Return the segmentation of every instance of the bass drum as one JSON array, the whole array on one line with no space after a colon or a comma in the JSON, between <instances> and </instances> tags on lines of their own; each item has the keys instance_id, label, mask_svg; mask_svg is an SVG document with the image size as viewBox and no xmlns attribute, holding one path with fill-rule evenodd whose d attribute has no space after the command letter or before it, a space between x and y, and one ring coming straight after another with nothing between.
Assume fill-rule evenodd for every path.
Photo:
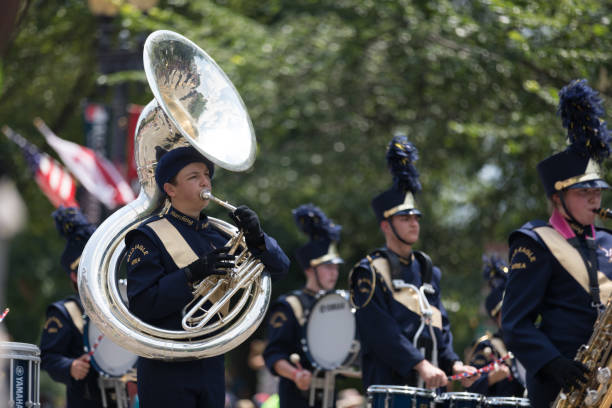
<instances>
[{"instance_id":1,"label":"bass drum","mask_svg":"<svg viewBox=\"0 0 612 408\"><path fill-rule=\"evenodd\" d=\"M354 310L350 307L348 292L338 290L329 292L321 292L306 316L306 322L304 326L303 349L307 357L315 368L329 371L350 366L357 357L359 350L359 343L356 339L356 325Z\"/></svg>"}]
</instances>

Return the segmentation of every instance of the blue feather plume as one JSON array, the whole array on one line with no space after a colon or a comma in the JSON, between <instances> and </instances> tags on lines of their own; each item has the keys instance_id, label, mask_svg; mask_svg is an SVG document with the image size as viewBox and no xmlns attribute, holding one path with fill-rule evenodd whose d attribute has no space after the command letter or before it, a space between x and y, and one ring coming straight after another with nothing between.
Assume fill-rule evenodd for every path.
<instances>
[{"instance_id":1,"label":"blue feather plume","mask_svg":"<svg viewBox=\"0 0 612 408\"><path fill-rule=\"evenodd\" d=\"M388 166L393 176L393 182L395 187L401 191L410 191L414 193L421 191L421 185L419 179L419 174L413 163L418 160L418 152L415 146L408 140L406 135L400 134L393 137L388 147L386 155Z\"/></svg>"},{"instance_id":2,"label":"blue feather plume","mask_svg":"<svg viewBox=\"0 0 612 408\"><path fill-rule=\"evenodd\" d=\"M300 206L292 211L296 223L301 230L310 237L311 240L324 240L339 241L340 237L341 226L335 224L324 214L322 210L312 204L308 203Z\"/></svg>"},{"instance_id":3,"label":"blue feather plume","mask_svg":"<svg viewBox=\"0 0 612 408\"><path fill-rule=\"evenodd\" d=\"M567 129L571 148L576 150L583 155L587 155L600 163L610 155L610 137L607 129L607 125L603 118L605 114L599 94L588 86L585 79L573 81L561 90L559 96L560 100L557 114L561 115L563 127Z\"/></svg>"},{"instance_id":4,"label":"blue feather plume","mask_svg":"<svg viewBox=\"0 0 612 408\"><path fill-rule=\"evenodd\" d=\"M66 207L60 206L57 210L52 213L55 223L55 225L60 234L67 239L78 239L87 240L92 235L96 228L93 224L90 223L79 209L75 207Z\"/></svg>"},{"instance_id":5,"label":"blue feather plume","mask_svg":"<svg viewBox=\"0 0 612 408\"><path fill-rule=\"evenodd\" d=\"M489 286L493 289L505 286L508 276L509 269L507 264L497 255L494 254L490 256L483 255L483 270L482 272L484 280L488 282Z\"/></svg>"}]
</instances>

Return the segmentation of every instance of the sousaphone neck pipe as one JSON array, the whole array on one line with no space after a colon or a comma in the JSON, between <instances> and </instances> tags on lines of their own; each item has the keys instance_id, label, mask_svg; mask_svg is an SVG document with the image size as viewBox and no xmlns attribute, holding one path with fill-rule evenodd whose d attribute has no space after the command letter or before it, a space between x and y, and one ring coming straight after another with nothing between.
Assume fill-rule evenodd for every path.
<instances>
[{"instance_id":1,"label":"sousaphone neck pipe","mask_svg":"<svg viewBox=\"0 0 612 408\"><path fill-rule=\"evenodd\" d=\"M210 200L233 212L236 210L236 207L232 205L225 201L219 199L213 196L210 190L206 189L202 190L200 194L200 198L203 200Z\"/></svg>"}]
</instances>

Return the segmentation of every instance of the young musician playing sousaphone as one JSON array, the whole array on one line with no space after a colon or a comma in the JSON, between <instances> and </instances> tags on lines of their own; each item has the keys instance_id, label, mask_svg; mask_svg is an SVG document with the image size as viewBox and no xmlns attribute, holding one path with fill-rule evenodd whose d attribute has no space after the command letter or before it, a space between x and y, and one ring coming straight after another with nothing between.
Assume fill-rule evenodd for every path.
<instances>
[{"instance_id":1,"label":"young musician playing sousaphone","mask_svg":"<svg viewBox=\"0 0 612 408\"><path fill-rule=\"evenodd\" d=\"M599 311L608 299L612 285L612 257L612 235L610 231L595 226L595 211L600 207L602 190L610 188L600 175L599 164L610 155L609 138L600 97L582 80L575 80L560 91L559 113L571 144L566 149L543 160L536 167L552 208L549 221L530 221L509 236L510 273L502 308L502 325L504 338L508 346L526 367L528 395L533 407L548 407L560 391L583 382L588 371L584 365L573 359L581 345L588 342Z\"/></svg>"},{"instance_id":2,"label":"young musician playing sousaphone","mask_svg":"<svg viewBox=\"0 0 612 408\"><path fill-rule=\"evenodd\" d=\"M488 314L495 323L498 330L494 333L488 332L475 342L466 359L470 365L480 369L489 365L495 361L509 355L509 351L502 339L501 326L501 311L503 296L509 270L505 262L495 255L483 256L484 265L483 270L484 279L488 282L490 290L485 300L485 307ZM516 358L509 358L500 364L495 364L491 371L483 373L480 378L468 388L469 392L481 394L486 396L503 397L524 397L524 368Z\"/></svg>"},{"instance_id":3,"label":"young musician playing sousaphone","mask_svg":"<svg viewBox=\"0 0 612 408\"><path fill-rule=\"evenodd\" d=\"M165 214L153 216L126 235L128 287L129 308L131 312L147 323L163 329L181 330L182 309L192 300L192 285L211 275L225 275L234 265L234 256L225 245L229 239L210 223L203 211L210 202L201 198L202 190L211 190L214 165L193 147L178 147L162 155L158 162L155 173L155 179L159 189L167 195L171 205ZM141 408L166 408L174 406L192 408L223 408L225 399L225 382L224 355L214 357L182 361L165 361L140 357L137 362L139 399ZM289 264L289 260L273 238L264 233L255 212L245 206L240 206L231 215L243 232L249 251L264 264L274 280L286 274Z\"/></svg>"},{"instance_id":4,"label":"young musician playing sousaphone","mask_svg":"<svg viewBox=\"0 0 612 408\"><path fill-rule=\"evenodd\" d=\"M279 396L281 408L305 408L309 406L309 390L312 379L312 367L302 347L303 329L308 312L315 302L317 293L321 291L329 291L335 288L339 271L337 265L344 262L337 252L337 245L339 241L341 226L335 224L317 207L311 204L305 204L294 210L293 215L300 229L310 236L310 241L297 250L296 257L306 277L306 284L304 288L280 297L270 308L268 330L268 344L264 352L266 365L272 373L279 376ZM290 361L290 356L295 353L300 356L299 362ZM318 395L314 405L321 408L321 396Z\"/></svg>"},{"instance_id":5,"label":"young musician playing sousaphone","mask_svg":"<svg viewBox=\"0 0 612 408\"><path fill-rule=\"evenodd\" d=\"M61 207L52 214L57 228L67 241L65 248L61 256L60 263L65 270L74 287L75 294L54 303L47 308L47 317L43 328L40 347L41 353L41 368L49 373L53 380L66 384L66 403L68 408L99 408L103 407L101 390L98 385L98 372L91 367L89 355L84 351L84 328L83 309L77 288L77 272L80 258L86 243L95 230L95 226L88 221L78 208L71 207L67 208Z\"/></svg>"},{"instance_id":6,"label":"young musician playing sousaphone","mask_svg":"<svg viewBox=\"0 0 612 408\"><path fill-rule=\"evenodd\" d=\"M420 386L420 382L428 388L446 387L450 374L477 373L474 367L464 365L453 349L450 324L441 300L441 273L439 268L432 265L428 255L413 249L419 237L421 212L415 206L414 193L421 190L418 173L413 164L417 158L416 148L404 135L394 136L387 150L387 161L394 178L393 186L373 199L372 205L385 239L385 246L371 253L356 264L349 278L352 299L357 309L356 314L358 333L362 347L362 362L363 384L366 389L372 384ZM477 379L478 375L461 378L462 385L469 386ZM419 334L417 344L413 344L414 337Z\"/></svg>"}]
</instances>

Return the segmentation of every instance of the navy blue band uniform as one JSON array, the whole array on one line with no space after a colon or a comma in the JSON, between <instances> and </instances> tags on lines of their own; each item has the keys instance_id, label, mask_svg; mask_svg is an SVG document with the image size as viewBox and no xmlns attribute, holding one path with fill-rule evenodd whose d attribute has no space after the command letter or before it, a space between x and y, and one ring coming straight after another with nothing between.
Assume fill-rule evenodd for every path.
<instances>
[{"instance_id":1,"label":"navy blue band uniform","mask_svg":"<svg viewBox=\"0 0 612 408\"><path fill-rule=\"evenodd\" d=\"M574 80L559 92L559 112L570 143L565 149L542 160L536 167L546 194L554 203L550 221L531 221L511 233L509 240L510 273L502 307L502 330L506 343L526 369L528 395L534 407L546 406L555 399L561 388L578 381L576 370L587 370L582 364L573 360L580 346L588 343L598 312L611 293L612 263L612 234L607 230L580 223L570 209L577 210L566 203L566 196L574 189L605 189L610 188L600 175L600 165L610 154L610 141L601 100L596 92L587 85L585 80ZM588 207L590 199L578 203L582 212L594 210ZM568 373L562 378L556 374L562 371Z\"/></svg>"},{"instance_id":2,"label":"navy blue band uniform","mask_svg":"<svg viewBox=\"0 0 612 408\"><path fill-rule=\"evenodd\" d=\"M575 255L571 264L563 264L561 258L573 248L565 241L568 247L562 246L555 248L551 242L549 247L536 231L545 231L537 228L550 228L545 221L532 221L510 234L510 265L511 271L502 308L503 326L504 337L508 346L526 368L528 375L527 379L528 395L535 407L539 401L549 401L555 398L560 388L552 382L535 374L548 362L560 355L573 359L579 347L589 341L597 315L597 309L592 306L592 299L588 289L582 285L589 280L580 255ZM612 234L607 230L597 227L595 239L596 254L599 267L599 286L602 299L607 299L612 289ZM576 271L580 269L582 262L582 276ZM536 327L535 322L539 315L540 321ZM556 243L563 245L561 241ZM576 277L584 283L579 282Z\"/></svg>"},{"instance_id":3,"label":"navy blue band uniform","mask_svg":"<svg viewBox=\"0 0 612 408\"><path fill-rule=\"evenodd\" d=\"M420 361L430 358L433 343L428 331L423 330L418 349L412 342L421 322L416 295L412 290L395 289L381 273L380 269L374 272L373 263L378 261L383 266L388 262L383 251L377 250L356 264L351 274L349 282L352 300L357 308L356 315L358 334L361 342L363 381L364 388L374 384L417 386L418 374L413 368ZM427 299L434 310L433 321L440 369L451 375L453 363L460 360L452 346L452 336L447 313L442 304L440 290L441 270L434 266L431 271L431 284L434 290L433 294L427 294ZM403 282L420 288L424 282L422 274L424 259L418 259L414 255L409 259L400 259L395 275ZM425 348L425 355L420 350L421 346Z\"/></svg>"},{"instance_id":4,"label":"navy blue band uniform","mask_svg":"<svg viewBox=\"0 0 612 408\"><path fill-rule=\"evenodd\" d=\"M153 216L126 236L128 280L128 294L130 311L144 321L157 327L172 330L181 328L182 309L192 299L192 295L185 268L179 268L156 232L151 228L151 224L161 219L166 220L178 231L192 252L201 256L210 253L213 249L223 247L229 238L209 224L207 216L202 213L198 220L188 216L171 207L163 216ZM223 407L225 395L224 370L224 355L198 360L176 362L139 358L137 366L138 370L138 385L140 401L147 407L190 406L213 407ZM251 249L251 253L262 261L274 280L284 275L288 269L289 261L274 239L264 234L265 247L258 249Z\"/></svg>"},{"instance_id":5,"label":"navy blue band uniform","mask_svg":"<svg viewBox=\"0 0 612 408\"><path fill-rule=\"evenodd\" d=\"M81 357L84 353L83 321L82 317L83 311L80 300L78 296L71 296L56 302L47 307L46 318L42 333L40 346L41 352L41 368L49 373L52 379L66 385L66 398L67 408L102 408L101 392L98 383L98 372L91 367L86 377L81 380L74 379L69 372L74 359Z\"/></svg>"},{"instance_id":6,"label":"navy blue band uniform","mask_svg":"<svg viewBox=\"0 0 612 408\"><path fill-rule=\"evenodd\" d=\"M307 289L301 289L282 296L271 305L267 329L268 343L264 351L264 357L267 368L274 374L278 375L274 368L275 363L281 360L290 361L290 355L296 353L300 356L300 363L303 368L312 372L313 368L301 345L306 315L315 302L316 293ZM281 408L285 407L308 408L308 391L299 390L292 380L279 376L279 400ZM320 396L317 396L315 403L317 408L321 406Z\"/></svg>"},{"instance_id":7,"label":"navy blue band uniform","mask_svg":"<svg viewBox=\"0 0 612 408\"><path fill-rule=\"evenodd\" d=\"M502 362L510 368L511 376L493 384L489 384L489 373L482 373L480 378L475 381L466 391L494 397L523 397L525 388L521 382L525 374L520 371L517 360L513 358ZM472 348L467 359L469 365L479 369L507 355L508 351L504 343L500 332L492 334L487 333L476 341Z\"/></svg>"}]
</instances>

